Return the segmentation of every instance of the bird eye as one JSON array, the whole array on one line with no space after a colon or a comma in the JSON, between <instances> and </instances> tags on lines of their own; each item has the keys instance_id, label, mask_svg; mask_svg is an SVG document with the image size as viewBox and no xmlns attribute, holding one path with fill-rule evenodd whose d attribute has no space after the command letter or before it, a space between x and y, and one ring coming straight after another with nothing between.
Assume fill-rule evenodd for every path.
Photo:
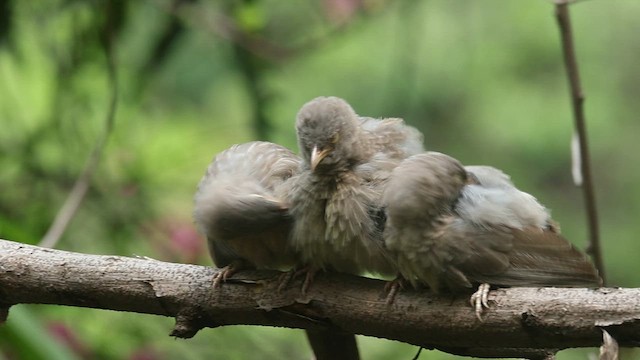
<instances>
[{"instance_id":1,"label":"bird eye","mask_svg":"<svg viewBox=\"0 0 640 360\"><path fill-rule=\"evenodd\" d=\"M332 144L336 144L340 139L340 135L339 133L335 133L331 138L330 140Z\"/></svg>"}]
</instances>

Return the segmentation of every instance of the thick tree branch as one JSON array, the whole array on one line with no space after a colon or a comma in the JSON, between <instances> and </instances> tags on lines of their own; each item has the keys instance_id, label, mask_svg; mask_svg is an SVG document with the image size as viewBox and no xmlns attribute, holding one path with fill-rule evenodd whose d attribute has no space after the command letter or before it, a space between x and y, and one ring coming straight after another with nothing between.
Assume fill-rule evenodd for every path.
<instances>
[{"instance_id":1,"label":"thick tree branch","mask_svg":"<svg viewBox=\"0 0 640 360\"><path fill-rule=\"evenodd\" d=\"M451 353L491 356L526 356L530 358L543 358L544 351L534 349L561 349L571 347L598 347L602 340L601 329L605 329L623 346L638 346L640 342L640 289L615 289L515 288L494 290L490 296L491 308L485 312L483 323L478 321L468 303L468 297L437 296L427 291L402 291L392 306L386 307L382 281L338 274L320 275L306 296L302 296L296 283L281 293L276 293L279 272L269 271L242 272L218 289L212 289L211 280L217 269L200 266L169 263L147 259L79 254L0 240L0 313L11 305L25 303L56 304L136 312L176 317L176 324L172 336L191 337L204 327L245 324L314 329L329 329L396 340L429 348L437 348Z\"/></svg>"}]
</instances>

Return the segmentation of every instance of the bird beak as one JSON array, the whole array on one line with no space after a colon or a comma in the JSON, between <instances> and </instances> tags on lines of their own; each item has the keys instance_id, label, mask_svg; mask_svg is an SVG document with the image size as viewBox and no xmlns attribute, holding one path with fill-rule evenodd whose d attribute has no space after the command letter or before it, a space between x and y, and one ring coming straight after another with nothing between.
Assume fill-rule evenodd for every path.
<instances>
[{"instance_id":1,"label":"bird beak","mask_svg":"<svg viewBox=\"0 0 640 360\"><path fill-rule=\"evenodd\" d=\"M311 156L311 170L314 171L320 162L331 152L330 148L322 149L324 150L319 150L317 146L314 146Z\"/></svg>"}]
</instances>

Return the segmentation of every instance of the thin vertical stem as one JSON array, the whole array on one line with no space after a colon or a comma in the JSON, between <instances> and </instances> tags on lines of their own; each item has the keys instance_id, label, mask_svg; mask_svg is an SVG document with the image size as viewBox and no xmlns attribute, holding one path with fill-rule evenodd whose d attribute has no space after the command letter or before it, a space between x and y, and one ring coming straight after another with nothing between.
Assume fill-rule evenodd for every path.
<instances>
[{"instance_id":1,"label":"thin vertical stem","mask_svg":"<svg viewBox=\"0 0 640 360\"><path fill-rule=\"evenodd\" d=\"M39 246L53 248L56 246L82 203L90 186L91 179L96 171L104 151L105 146L114 126L116 112L117 110L118 90L116 69L114 55L114 32L113 25L114 19L113 6L112 2L107 2L106 7L107 7L105 24L103 30L103 46L105 53L110 94L107 112L105 118L105 127L88 159L82 172L79 176L61 208L58 212L47 232L40 241Z\"/></svg>"},{"instance_id":2,"label":"thin vertical stem","mask_svg":"<svg viewBox=\"0 0 640 360\"><path fill-rule=\"evenodd\" d=\"M579 141L580 165L583 180L582 187L586 210L589 233L589 245L587 251L592 257L601 277L605 282L605 274L600 243L598 219L590 163L589 149L587 139L587 134L583 104L585 100L581 85L573 40L568 4L567 0L557 0L555 8L556 12L556 16L560 30L564 60L569 82L575 125Z\"/></svg>"}]
</instances>

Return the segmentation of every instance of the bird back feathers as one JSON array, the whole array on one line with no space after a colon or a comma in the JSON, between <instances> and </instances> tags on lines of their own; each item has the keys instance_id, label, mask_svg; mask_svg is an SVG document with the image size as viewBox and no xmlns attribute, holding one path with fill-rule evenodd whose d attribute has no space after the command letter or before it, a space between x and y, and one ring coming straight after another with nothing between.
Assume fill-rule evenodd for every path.
<instances>
[{"instance_id":1,"label":"bird back feathers","mask_svg":"<svg viewBox=\"0 0 640 360\"><path fill-rule=\"evenodd\" d=\"M277 197L280 188L299 169L300 161L291 151L278 145L266 142L252 142L239 145L235 145L219 154L209 166L199 185L194 198L194 219L200 231L207 237L212 255L217 266L225 266L233 260L241 259L255 266L264 267L276 267L283 263L292 262L287 242L291 219L288 212L287 204Z\"/></svg>"}]
</instances>

